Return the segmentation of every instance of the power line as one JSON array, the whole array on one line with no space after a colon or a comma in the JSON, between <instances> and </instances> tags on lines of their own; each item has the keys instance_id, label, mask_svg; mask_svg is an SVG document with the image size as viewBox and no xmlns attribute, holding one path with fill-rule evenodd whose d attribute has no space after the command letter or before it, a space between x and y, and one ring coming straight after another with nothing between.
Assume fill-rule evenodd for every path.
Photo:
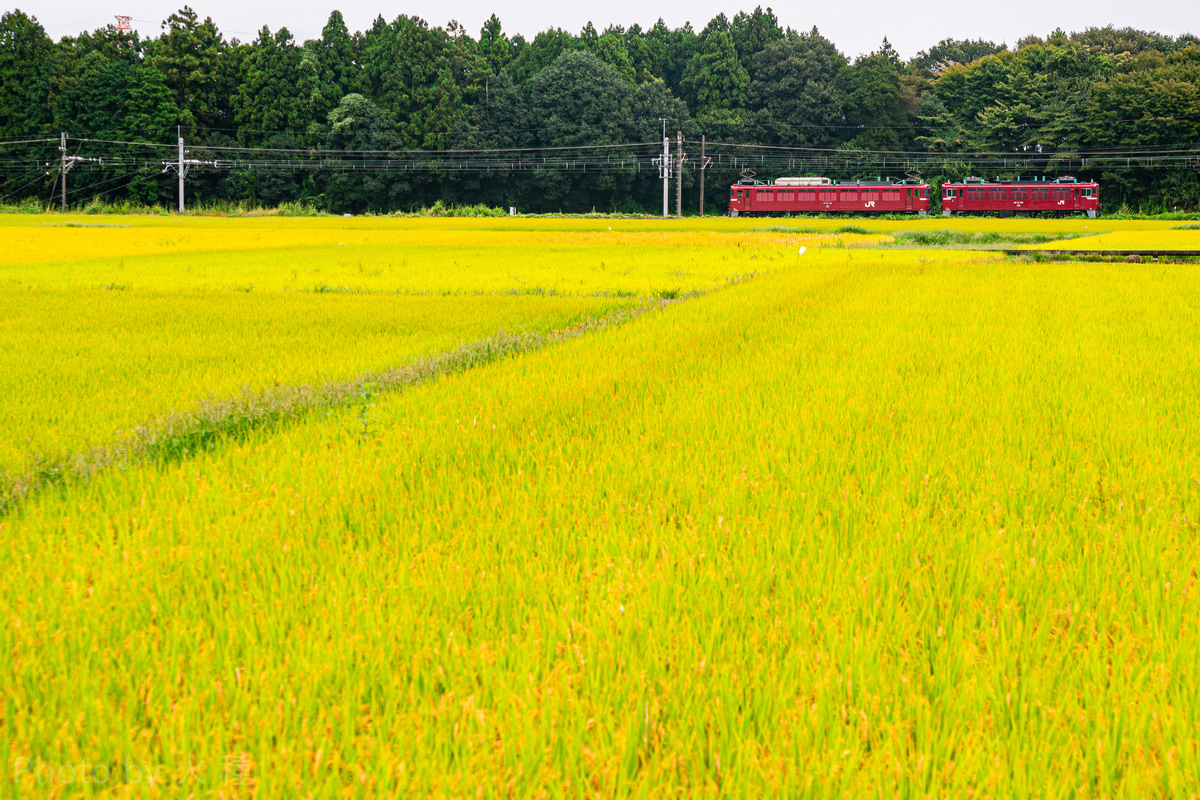
<instances>
[{"instance_id":1,"label":"power line","mask_svg":"<svg viewBox=\"0 0 1200 800\"><path fill-rule=\"evenodd\" d=\"M550 171L572 173L622 173L631 177L660 178L658 141L513 148L347 150L198 145L186 148L185 164L203 168L209 174L284 171L332 175L362 172L451 176L486 175L505 177ZM934 173L943 172L968 174L1119 171L1130 170L1200 169L1200 146L1175 144L1071 151L987 151L953 152L860 150L772 145L706 140L683 140L704 148L704 167L722 176L749 170L765 175L808 174L840 175ZM86 197L103 196L143 181L162 181L164 143L146 141L63 136L57 160L78 168L70 194L72 206ZM27 140L26 144L42 146L25 155L10 150L0 161L0 174L8 173L24 184L0 198L4 200L20 194L49 174L54 162L46 160L52 139ZM51 193L67 174L60 166ZM103 189L130 176L136 176L122 185ZM695 173L697 165L689 162L686 167ZM88 158L77 155L86 147ZM118 176L95 179L116 172Z\"/></svg>"}]
</instances>

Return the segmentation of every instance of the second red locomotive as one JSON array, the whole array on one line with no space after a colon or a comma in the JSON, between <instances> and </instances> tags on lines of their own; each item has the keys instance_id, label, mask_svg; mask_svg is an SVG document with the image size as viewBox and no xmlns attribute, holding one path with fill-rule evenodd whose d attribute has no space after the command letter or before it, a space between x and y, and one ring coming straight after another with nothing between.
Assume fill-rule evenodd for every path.
<instances>
[{"instance_id":1,"label":"second red locomotive","mask_svg":"<svg viewBox=\"0 0 1200 800\"><path fill-rule=\"evenodd\" d=\"M1081 182L1072 177L1062 177L1052 181L1020 180L989 183L980 178L968 178L960 183L943 183L942 188L942 213L947 216L957 213L978 213L1005 216L1021 216L1054 214L1083 213L1092 218L1100 215L1099 186L1094 182Z\"/></svg>"}]
</instances>

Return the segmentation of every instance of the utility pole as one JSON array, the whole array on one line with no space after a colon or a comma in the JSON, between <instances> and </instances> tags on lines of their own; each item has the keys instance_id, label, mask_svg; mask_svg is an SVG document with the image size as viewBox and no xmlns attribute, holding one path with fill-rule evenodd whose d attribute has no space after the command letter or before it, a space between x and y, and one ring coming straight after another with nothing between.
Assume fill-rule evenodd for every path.
<instances>
[{"instance_id":1,"label":"utility pole","mask_svg":"<svg viewBox=\"0 0 1200 800\"><path fill-rule=\"evenodd\" d=\"M66 212L67 181L66 176L74 165L81 162L94 162L102 165L102 158L90 158L67 155L66 134L61 131L60 138L60 169L61 191L60 210Z\"/></svg>"},{"instance_id":2,"label":"utility pole","mask_svg":"<svg viewBox=\"0 0 1200 800\"><path fill-rule=\"evenodd\" d=\"M705 155L706 136L702 135L702 142L700 166L700 216L704 217L704 201L705 179L705 171L711 163L711 159L708 159Z\"/></svg>"},{"instance_id":3,"label":"utility pole","mask_svg":"<svg viewBox=\"0 0 1200 800\"><path fill-rule=\"evenodd\" d=\"M185 158L184 140L180 132L178 140L177 162L163 161L163 174L173 169L178 173L178 211L182 213L185 209L185 180L187 173L192 166L211 166L221 168L226 168L230 166L228 162L206 161Z\"/></svg>"},{"instance_id":4,"label":"utility pole","mask_svg":"<svg viewBox=\"0 0 1200 800\"><path fill-rule=\"evenodd\" d=\"M185 175L184 152L184 141L179 127L177 127L178 153L178 162L177 166L178 182L178 211L183 214L185 206Z\"/></svg>"},{"instance_id":5,"label":"utility pole","mask_svg":"<svg viewBox=\"0 0 1200 800\"><path fill-rule=\"evenodd\" d=\"M71 164L68 160L66 145L66 134L62 131L60 139L60 149L61 161L60 166L61 188L61 203L60 210L66 212L66 204L67 174L70 168Z\"/></svg>"},{"instance_id":6,"label":"utility pole","mask_svg":"<svg viewBox=\"0 0 1200 800\"><path fill-rule=\"evenodd\" d=\"M663 210L662 214L663 218L669 217L669 183L671 171L671 167L669 147L669 140L664 133L663 142L664 149L662 159L663 199Z\"/></svg>"},{"instance_id":7,"label":"utility pole","mask_svg":"<svg viewBox=\"0 0 1200 800\"><path fill-rule=\"evenodd\" d=\"M669 182L671 171L671 164L669 148L669 140L666 133L666 118L659 118L662 123L663 139L663 154L659 161L660 177L663 182L663 209L662 214L663 218L669 217Z\"/></svg>"},{"instance_id":8,"label":"utility pole","mask_svg":"<svg viewBox=\"0 0 1200 800\"><path fill-rule=\"evenodd\" d=\"M682 218L682 187L683 165L686 160L686 155L683 150L683 139L681 131L677 131L676 176L676 218Z\"/></svg>"}]
</instances>

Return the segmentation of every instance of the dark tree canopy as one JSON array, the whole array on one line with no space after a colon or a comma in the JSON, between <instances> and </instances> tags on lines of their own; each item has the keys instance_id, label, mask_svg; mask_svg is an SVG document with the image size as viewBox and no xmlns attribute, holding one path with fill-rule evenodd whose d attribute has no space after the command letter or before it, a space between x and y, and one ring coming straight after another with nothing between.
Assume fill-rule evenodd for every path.
<instances>
[{"instance_id":1,"label":"dark tree canopy","mask_svg":"<svg viewBox=\"0 0 1200 800\"><path fill-rule=\"evenodd\" d=\"M770 6L717 14L697 32L692 26L587 24L577 34L549 26L529 38L507 32L493 13L474 37L454 20L439 28L415 16L377 17L366 31L350 31L341 13L333 10L317 39L298 43L286 29L265 27L247 43L225 37L210 18L186 5L164 19L158 37L146 39L109 27L53 41L38 20L16 9L0 15L0 137L13 161L32 165L0 176L0 196L45 195L54 179L44 166L57 158L59 133L174 146L177 130L201 156L237 146L277 151L275 172L240 165L223 172L198 168L189 179L198 199L273 203L302 201L351 212L407 208L436 202L483 202L543 210L654 207L661 188L655 169L629 155L631 147L660 140L663 122L686 135L693 157L697 140L872 154L895 150L916 154L1030 153L1049 154L1138 147L1191 146L1200 139L1200 39L1113 26L1030 34L1012 45L982 39L942 39L906 62L888 41L852 63L821 33L784 30ZM416 171L358 171L343 168L366 150L405 164L420 154L483 149L519 153L566 147L577 167L522 168L499 154L486 175L435 164ZM1101 174L1118 201L1161 207L1200 194L1195 169L1131 166ZM163 174L154 157L107 192L146 201L171 197L173 176ZM75 187L115 180L103 167L83 163L71 178ZM298 170L304 153L323 151L326 168ZM732 167L708 174L716 182L737 178ZM697 178L690 164L683 180Z\"/></svg>"}]
</instances>

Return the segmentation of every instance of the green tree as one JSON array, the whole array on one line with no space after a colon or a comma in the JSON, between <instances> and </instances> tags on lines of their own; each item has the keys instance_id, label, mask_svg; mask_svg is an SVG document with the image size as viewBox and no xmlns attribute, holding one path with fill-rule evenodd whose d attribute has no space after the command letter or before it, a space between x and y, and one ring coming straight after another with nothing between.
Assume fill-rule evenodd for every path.
<instances>
[{"instance_id":1,"label":"green tree","mask_svg":"<svg viewBox=\"0 0 1200 800\"><path fill-rule=\"evenodd\" d=\"M387 72L383 75L383 92L379 105L395 115L403 135L405 145L412 147L445 146L447 133L464 129L470 116L468 107L464 103L464 95L474 90L478 79L478 88L482 90L486 74L486 64L476 53L461 52L455 40L442 28L430 28L424 20L413 17L404 20L394 41Z\"/></svg>"},{"instance_id":2,"label":"green tree","mask_svg":"<svg viewBox=\"0 0 1200 800\"><path fill-rule=\"evenodd\" d=\"M843 122L843 101L838 85L839 76L846 63L844 56L814 27L810 33L790 36L768 45L755 59L755 78L749 89L752 129L757 141L807 147L833 147L839 139Z\"/></svg>"},{"instance_id":3,"label":"green tree","mask_svg":"<svg viewBox=\"0 0 1200 800\"><path fill-rule=\"evenodd\" d=\"M740 63L746 67L752 81L756 78L755 70L756 58L767 46L784 38L784 32L770 7L764 11L759 5L752 13L739 12L730 23L730 31Z\"/></svg>"},{"instance_id":4,"label":"green tree","mask_svg":"<svg viewBox=\"0 0 1200 800\"><path fill-rule=\"evenodd\" d=\"M579 47L591 53L595 53L598 47L599 41L599 35L593 23L589 20L578 37L577 40Z\"/></svg>"},{"instance_id":5,"label":"green tree","mask_svg":"<svg viewBox=\"0 0 1200 800\"><path fill-rule=\"evenodd\" d=\"M838 80L843 97L846 124L859 128L853 134L852 145L867 150L904 150L912 138L912 131L901 98L901 79L900 59L885 37L880 48L869 55L861 57L852 66L844 67Z\"/></svg>"},{"instance_id":6,"label":"green tree","mask_svg":"<svg viewBox=\"0 0 1200 800\"><path fill-rule=\"evenodd\" d=\"M633 119L634 87L610 66L589 52L573 51L563 54L549 67L534 77L529 86L529 103L532 125L539 130L539 143L546 147L610 144L628 142ZM539 171L533 181L541 207L546 210L561 208L584 210L592 207L610 208L628 199L637 164L632 159L604 149L581 149L573 153L572 161L607 165L603 170L592 170L554 167Z\"/></svg>"},{"instance_id":7,"label":"green tree","mask_svg":"<svg viewBox=\"0 0 1200 800\"><path fill-rule=\"evenodd\" d=\"M319 85L325 104L333 108L345 95L360 90L362 81L360 56L355 38L351 36L340 11L334 10L330 15L319 39L306 43L306 47L311 45L315 53L319 70Z\"/></svg>"},{"instance_id":8,"label":"green tree","mask_svg":"<svg viewBox=\"0 0 1200 800\"><path fill-rule=\"evenodd\" d=\"M578 48L578 43L572 35L560 28L553 28L539 32L515 60L509 73L520 83L527 83L556 60L562 54Z\"/></svg>"},{"instance_id":9,"label":"green tree","mask_svg":"<svg viewBox=\"0 0 1200 800\"><path fill-rule=\"evenodd\" d=\"M368 30L361 34L355 36L357 50L362 57L360 88L362 94L378 102L383 99L385 81L392 68L401 29L409 23L407 17L400 17L389 23L381 16L377 16Z\"/></svg>"},{"instance_id":10,"label":"green tree","mask_svg":"<svg viewBox=\"0 0 1200 800\"><path fill-rule=\"evenodd\" d=\"M927 51L921 51L905 65L909 71L920 74L938 73L954 65L969 64L1007 49L1005 44L997 44L982 39L974 40L959 40L948 38L942 40Z\"/></svg>"},{"instance_id":11,"label":"green tree","mask_svg":"<svg viewBox=\"0 0 1200 800\"><path fill-rule=\"evenodd\" d=\"M685 23L681 28L667 29L660 18L648 38L664 42L666 61L661 76L674 96L686 98L688 94L683 84L687 70L692 61L700 51L703 41L694 31L689 23Z\"/></svg>"},{"instance_id":12,"label":"green tree","mask_svg":"<svg viewBox=\"0 0 1200 800\"><path fill-rule=\"evenodd\" d=\"M30 136L42 131L49 121L47 102L48 74L53 59L54 45L37 19L17 10L5 12L0 18L0 136Z\"/></svg>"},{"instance_id":13,"label":"green tree","mask_svg":"<svg viewBox=\"0 0 1200 800\"><path fill-rule=\"evenodd\" d=\"M344 96L328 116L326 123L318 128L327 148L350 151L370 151L374 160L382 158L382 153L397 150L401 143L394 118L386 111L361 94L353 93ZM395 175L383 170L353 170L351 161L342 168L332 168L325 177L323 204L330 210L341 213L381 212L391 210L405 203L412 188L408 183L397 179Z\"/></svg>"},{"instance_id":14,"label":"green tree","mask_svg":"<svg viewBox=\"0 0 1200 800\"><path fill-rule=\"evenodd\" d=\"M684 95L695 116L700 119L718 112L739 112L746 107L750 77L738 58L731 34L727 31L716 31L705 37L700 51L689 62L682 81Z\"/></svg>"},{"instance_id":15,"label":"green tree","mask_svg":"<svg viewBox=\"0 0 1200 800\"><path fill-rule=\"evenodd\" d=\"M479 53L485 60L491 74L497 75L506 70L516 57L515 49L511 40L504 33L499 19L494 13L484 24L480 32L479 45Z\"/></svg>"},{"instance_id":16,"label":"green tree","mask_svg":"<svg viewBox=\"0 0 1200 800\"><path fill-rule=\"evenodd\" d=\"M221 69L221 62L228 46L210 17L200 22L195 11L185 5L181 10L172 14L162 23L163 33L149 49L147 62L164 82L179 113L176 123L182 126L186 135L193 137L205 130L228 126L232 119L229 98L233 91L226 72Z\"/></svg>"},{"instance_id":17,"label":"green tree","mask_svg":"<svg viewBox=\"0 0 1200 800\"><path fill-rule=\"evenodd\" d=\"M723 13L718 13L715 17L710 20L706 26L700 33L701 39L706 39L711 35L723 33L731 33L732 26L727 16Z\"/></svg>"},{"instance_id":18,"label":"green tree","mask_svg":"<svg viewBox=\"0 0 1200 800\"><path fill-rule=\"evenodd\" d=\"M1086 144L1094 148L1114 148L1123 146L1176 145L1200 141L1200 44L1167 56L1143 60L1144 68L1118 73L1094 83L1082 126Z\"/></svg>"},{"instance_id":19,"label":"green tree","mask_svg":"<svg viewBox=\"0 0 1200 800\"><path fill-rule=\"evenodd\" d=\"M624 78L632 83L636 82L636 75L633 65L624 41L619 35L612 33L606 33L598 42L596 54L602 61L610 66Z\"/></svg>"},{"instance_id":20,"label":"green tree","mask_svg":"<svg viewBox=\"0 0 1200 800\"><path fill-rule=\"evenodd\" d=\"M235 100L235 116L241 136L248 142L264 143L276 132L302 132L324 115L325 100L320 91L319 66L313 53L297 46L287 28L282 28L273 35L265 25L253 44L249 46L241 65L240 83Z\"/></svg>"},{"instance_id":21,"label":"green tree","mask_svg":"<svg viewBox=\"0 0 1200 800\"><path fill-rule=\"evenodd\" d=\"M172 93L160 73L144 61L142 48L135 34L120 32L110 26L89 36L89 47L79 49L80 57L73 64L73 80L66 86L58 101L58 127L84 134L101 134L127 136L158 136L174 128L179 115Z\"/></svg>"}]
</instances>

